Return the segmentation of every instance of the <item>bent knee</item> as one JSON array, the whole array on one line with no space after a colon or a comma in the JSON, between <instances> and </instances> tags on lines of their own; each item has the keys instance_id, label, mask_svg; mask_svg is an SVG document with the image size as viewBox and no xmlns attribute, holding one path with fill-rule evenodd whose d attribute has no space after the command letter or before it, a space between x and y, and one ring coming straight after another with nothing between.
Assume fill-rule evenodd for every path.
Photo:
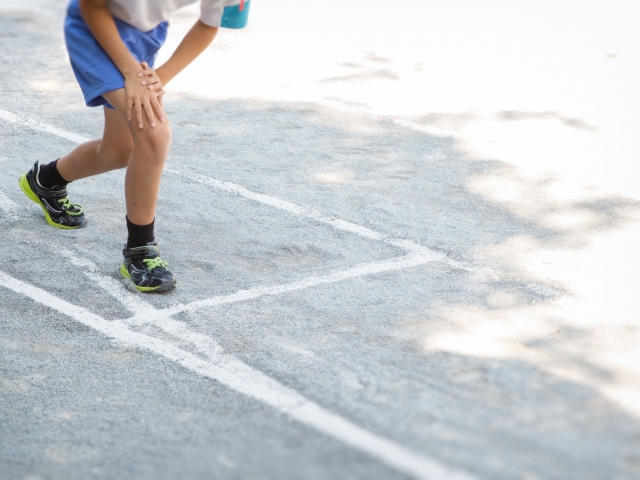
<instances>
[{"instance_id":1,"label":"bent knee","mask_svg":"<svg viewBox=\"0 0 640 480\"><path fill-rule=\"evenodd\" d=\"M135 148L139 148L148 153L163 157L167 155L170 147L172 136L170 123L162 123L158 122L154 128L147 126L137 132L136 133L136 137Z\"/></svg>"}]
</instances>

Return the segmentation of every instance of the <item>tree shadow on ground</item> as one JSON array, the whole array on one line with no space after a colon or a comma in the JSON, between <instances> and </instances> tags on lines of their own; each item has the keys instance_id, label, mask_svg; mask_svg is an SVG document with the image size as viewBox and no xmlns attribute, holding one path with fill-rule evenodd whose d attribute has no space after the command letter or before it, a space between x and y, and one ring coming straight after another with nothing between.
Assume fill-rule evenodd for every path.
<instances>
[{"instance_id":1,"label":"tree shadow on ground","mask_svg":"<svg viewBox=\"0 0 640 480\"><path fill-rule=\"evenodd\" d=\"M520 477L526 474L552 478L605 478L638 476L640 423L583 379L587 375L607 382L618 373L574 348L577 343L597 350L602 330L566 321L544 307L571 294L565 286L525 272L519 262L522 252L581 250L595 234L619 229L631 222L640 205L635 200L612 196L560 202L547 194L545 181L526 179L500 161L470 159L456 147L455 141L397 126L391 118L375 118L311 104L236 100L218 101L186 94L168 94L167 109L174 127L174 144L170 161L190 171L241 184L249 189L300 204L398 238L406 238L478 267L475 275L440 267L360 280L351 296L336 286L332 304L306 297L303 321L285 325L282 308L237 306L241 314L215 325L220 336L237 342L237 356L273 367L270 374L286 379L302 392L363 425L488 477ZM101 132L100 111L86 112L60 49L60 33L25 15L0 18L0 53L0 68L3 72L1 108L35 116L59 127L97 137ZM284 365L269 362L273 354L263 339L271 336L292 337L305 329L307 346L333 362ZM472 187L480 180L497 180L494 189L511 188L519 192L518 200L509 204L493 201ZM543 115L578 129L590 129L586 123L547 111ZM553 220L557 215L580 218L571 226L556 227ZM337 369L334 377L318 383L318 369ZM504 121L532 118L525 113L501 112ZM465 354L445 350L452 340L466 344ZM23 88L36 76L51 88ZM299 304L284 308L291 317L300 316ZM505 254L483 255L497 246L505 246ZM163 208L178 208L171 198L162 198ZM367 356L353 349L354 342L366 346ZM584 377L569 378L574 370L584 372ZM206 332L206 321L192 323ZM443 119L426 117L424 123Z\"/></svg>"},{"instance_id":2,"label":"tree shadow on ground","mask_svg":"<svg viewBox=\"0 0 640 480\"><path fill-rule=\"evenodd\" d=\"M430 389L444 389L428 407L416 406L415 414L434 415L433 408L455 409L480 438L493 442L498 451L492 461L504 462L502 474L516 474L504 456L508 451L533 473L547 475L580 470L584 478L634 473L640 423L603 395L598 383L615 385L619 371L589 352L597 351L603 329L549 310L556 302L572 294L569 286L525 271L519 260L527 254L535 263L537 252L577 252L586 249L594 236L623 228L636 218L640 203L633 199L606 195L574 200L557 200L547 191L554 179L528 179L501 161L471 159L456 147L454 140L399 127L389 118L380 118L308 104L236 100L216 101L180 93L166 103L175 128L173 161L192 171L241 184L252 190L294 202L399 238L407 238L478 268L475 274L441 271L434 277L399 279L380 303L380 290L387 281L370 280L377 293L359 292L347 302L356 307L339 321L337 311L309 301L326 327L333 321L376 332L364 342L373 342L378 362L390 371L419 378ZM400 335L393 327L404 329L405 336L424 348L425 362L415 366L407 357L412 373L408 374L397 357L376 346L381 337ZM478 192L477 183L488 179L519 194L512 202L497 202ZM349 341L313 330L317 337L331 338L331 352L348 357ZM263 326L272 330L278 322L267 309L261 311ZM615 451L585 438L601 438L622 450ZM381 394L392 405L392 396L401 392L392 388ZM353 366L359 379L367 378L372 372ZM388 408L397 412L396 421L403 417L402 404ZM625 329L608 329L609 333L622 339ZM530 445L520 452L513 449L513 441ZM364 312L369 326L354 312ZM507 254L494 254L504 246ZM482 428L490 428L489 440ZM363 403L372 399L364 394ZM469 407L477 401L483 406Z\"/></svg>"}]
</instances>

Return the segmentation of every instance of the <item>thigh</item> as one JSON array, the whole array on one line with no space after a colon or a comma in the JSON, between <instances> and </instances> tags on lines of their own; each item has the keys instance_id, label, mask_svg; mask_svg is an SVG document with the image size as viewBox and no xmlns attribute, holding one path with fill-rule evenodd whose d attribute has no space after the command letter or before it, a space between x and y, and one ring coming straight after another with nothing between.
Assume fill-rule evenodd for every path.
<instances>
[{"instance_id":1,"label":"thigh","mask_svg":"<svg viewBox=\"0 0 640 480\"><path fill-rule=\"evenodd\" d=\"M128 122L126 120L117 110L111 109L104 107L104 114L105 120L103 138L103 147L112 147L116 150L131 150L133 147L133 139Z\"/></svg>"},{"instance_id":2,"label":"thigh","mask_svg":"<svg viewBox=\"0 0 640 480\"><path fill-rule=\"evenodd\" d=\"M129 132L129 136L135 134L135 131L132 127L131 123L127 121L126 114L126 96L124 88L113 90L114 91L104 92L103 97L116 109L109 112L109 120L113 120L113 126L117 128L121 125ZM105 123L107 120L107 110L105 107ZM120 117L121 123L117 121L117 117ZM105 130L106 128L106 122L105 124Z\"/></svg>"}]
</instances>

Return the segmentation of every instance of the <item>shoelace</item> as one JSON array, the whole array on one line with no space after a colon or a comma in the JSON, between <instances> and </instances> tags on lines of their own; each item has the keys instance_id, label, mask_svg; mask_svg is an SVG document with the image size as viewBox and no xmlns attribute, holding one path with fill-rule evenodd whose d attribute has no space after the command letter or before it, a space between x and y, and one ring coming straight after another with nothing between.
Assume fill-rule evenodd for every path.
<instances>
[{"instance_id":1,"label":"shoelace","mask_svg":"<svg viewBox=\"0 0 640 480\"><path fill-rule=\"evenodd\" d=\"M61 205L64 210L69 214L74 215L78 215L83 212L82 211L82 207L80 205L76 204L72 204L67 196L62 199L57 200ZM73 211L69 211L72 210L73 208Z\"/></svg>"},{"instance_id":2,"label":"shoelace","mask_svg":"<svg viewBox=\"0 0 640 480\"><path fill-rule=\"evenodd\" d=\"M155 268L162 267L168 267L168 263L167 262L160 259L160 257L154 257L156 258L148 259L144 259L142 260L146 265L149 270L154 270Z\"/></svg>"}]
</instances>

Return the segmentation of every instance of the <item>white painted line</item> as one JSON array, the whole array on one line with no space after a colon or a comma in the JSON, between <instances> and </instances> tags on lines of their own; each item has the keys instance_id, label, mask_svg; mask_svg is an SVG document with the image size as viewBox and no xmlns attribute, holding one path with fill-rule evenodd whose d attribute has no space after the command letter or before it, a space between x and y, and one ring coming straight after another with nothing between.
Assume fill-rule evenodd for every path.
<instances>
[{"instance_id":1,"label":"white painted line","mask_svg":"<svg viewBox=\"0 0 640 480\"><path fill-rule=\"evenodd\" d=\"M0 210L4 211L6 216L13 220L15 220L19 218L16 212L22 208L16 203L8 197L0 190Z\"/></svg>"},{"instance_id":2,"label":"white painted line","mask_svg":"<svg viewBox=\"0 0 640 480\"><path fill-rule=\"evenodd\" d=\"M259 287L223 297L215 297L163 310L158 310L138 304L132 299L130 301L118 294L119 290L114 286L108 289L110 281L98 280L107 291L136 314L131 321L146 323L150 320L165 317L187 310L246 300L266 295L273 295L302 289L364 275L403 268L435 261L443 262L454 268L472 271L472 267L451 259L440 253L405 239L397 239L356 224L332 217L328 217L317 211L273 197L251 191L242 186L197 174L189 173L166 167L165 172L189 178L194 181L268 205L304 218L329 225L336 229L345 231L378 241L382 241L413 253L414 256L366 265L322 277L313 277L289 284L270 287ZM79 142L88 141L83 137L51 126L20 118L14 114L0 110L0 118Z\"/></svg>"},{"instance_id":3,"label":"white painted line","mask_svg":"<svg viewBox=\"0 0 640 480\"><path fill-rule=\"evenodd\" d=\"M229 388L271 406L286 415L339 441L363 452L397 470L418 479L437 479L470 480L476 478L463 471L450 468L429 457L415 453L392 441L370 432L325 409L285 386L234 358L226 355L218 362L205 361L197 356L164 341L131 330L121 321L108 321L80 307L58 298L43 290L16 279L0 270L0 286L27 297L38 303L70 317L82 324L90 327L115 340L131 346L144 349L173 361L193 372L219 382Z\"/></svg>"},{"instance_id":4,"label":"white painted line","mask_svg":"<svg viewBox=\"0 0 640 480\"><path fill-rule=\"evenodd\" d=\"M24 119L8 111L0 110L0 119L4 120L23 126L46 132L66 139L76 143L82 143L90 140L90 139L74 133L46 124L30 119Z\"/></svg>"},{"instance_id":5,"label":"white painted line","mask_svg":"<svg viewBox=\"0 0 640 480\"><path fill-rule=\"evenodd\" d=\"M222 359L223 351L222 347L212 338L202 334L197 333L190 329L187 323L171 319L167 316L152 317L142 316L132 317L121 321L129 325L141 325L145 324L152 328L157 328L170 335L182 341L190 344L197 351L209 360L218 362ZM140 321L140 318L144 318L148 321Z\"/></svg>"},{"instance_id":6,"label":"white painted line","mask_svg":"<svg viewBox=\"0 0 640 480\"><path fill-rule=\"evenodd\" d=\"M393 245L414 253L427 257L431 257L432 261L441 261L455 268L469 270L470 267L451 259L440 253L406 239L397 239L350 222L335 218L325 216L317 211L273 197L251 191L241 186L228 182L215 179L198 174L184 172L173 168L166 167L165 172L188 178L192 180L218 189L236 194L244 197L317 222L327 224L336 229L345 231Z\"/></svg>"},{"instance_id":7,"label":"white painted line","mask_svg":"<svg viewBox=\"0 0 640 480\"><path fill-rule=\"evenodd\" d=\"M137 314L155 309L153 306L145 300L141 298L139 294L128 291L123 285L113 278L97 274L98 268L94 263L87 259L80 257L71 251L57 246L49 247L48 248L71 261L72 264L83 268L83 273L96 284L123 306L133 313Z\"/></svg>"},{"instance_id":8,"label":"white painted line","mask_svg":"<svg viewBox=\"0 0 640 480\"><path fill-rule=\"evenodd\" d=\"M245 301L269 295L277 295L341 281L348 279L390 271L403 269L428 263L434 260L430 257L426 257L419 255L411 254L405 256L379 262L360 265L353 268L322 276L314 276L305 278L301 280L285 284L270 286L261 286L239 291L233 294L194 301L187 304L181 304L165 309L142 312L126 321L135 324L142 324L155 321L159 318L170 316L185 311L194 311L201 308L217 306L218 305Z\"/></svg>"},{"instance_id":9,"label":"white painted line","mask_svg":"<svg viewBox=\"0 0 640 480\"><path fill-rule=\"evenodd\" d=\"M171 168L165 168L165 172L185 177L197 182L213 187L217 189L237 194L244 197L294 214L303 217L329 224L339 229L377 240L384 241L387 237L379 233L352 223L329 217L325 217L320 213L299 205L295 204L273 197L251 191L241 186L228 182L215 179L198 174L185 172Z\"/></svg>"},{"instance_id":10,"label":"white painted line","mask_svg":"<svg viewBox=\"0 0 640 480\"><path fill-rule=\"evenodd\" d=\"M143 299L138 292L134 293L130 291L121 283L111 277L99 274L97 266L91 261L78 255L72 251L58 246L48 247L57 254L70 260L72 264L83 268L83 273L108 294L126 308L135 314L144 316L157 311L150 303ZM190 330L186 323L173 320L167 317L157 319L153 323L153 327L157 327L174 337L191 344L196 350L204 355L209 359L218 359L223 350L214 339ZM132 320L140 317L134 316L122 322L131 325L143 323Z\"/></svg>"},{"instance_id":11,"label":"white painted line","mask_svg":"<svg viewBox=\"0 0 640 480\"><path fill-rule=\"evenodd\" d=\"M432 257L432 261L441 261L455 268L470 271L474 269L470 266L449 258L443 254L405 239L397 239L356 224L332 217L328 217L317 211L266 195L253 192L239 185L215 179L198 174L189 173L167 167L165 172L189 178L194 181L256 201L291 213L304 218L327 224L337 229L346 231L372 239L384 242L424 256ZM10 112L0 110L0 118L14 123L43 131L68 139L77 143L82 143L90 139L58 128L29 119L23 119Z\"/></svg>"}]
</instances>

